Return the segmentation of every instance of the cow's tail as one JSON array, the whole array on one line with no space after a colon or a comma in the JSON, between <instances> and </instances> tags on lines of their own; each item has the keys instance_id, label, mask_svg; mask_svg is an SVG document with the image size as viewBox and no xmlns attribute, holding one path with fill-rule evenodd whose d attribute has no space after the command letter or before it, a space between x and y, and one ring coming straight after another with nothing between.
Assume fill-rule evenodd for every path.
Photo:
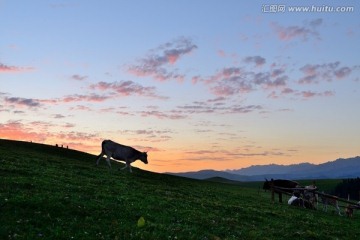
<instances>
[{"instance_id":1,"label":"cow's tail","mask_svg":"<svg viewBox=\"0 0 360 240\"><path fill-rule=\"evenodd\" d=\"M105 151L104 150L104 146L107 141L110 141L108 140L104 140L101 145L101 150L100 154L96 157L96 161L97 159L96 164L98 165L100 158L104 155Z\"/></svg>"},{"instance_id":2,"label":"cow's tail","mask_svg":"<svg viewBox=\"0 0 360 240\"><path fill-rule=\"evenodd\" d=\"M101 152L104 153L105 151L105 144L109 142L111 142L111 140L103 140L101 146L102 147Z\"/></svg>"},{"instance_id":3,"label":"cow's tail","mask_svg":"<svg viewBox=\"0 0 360 240\"><path fill-rule=\"evenodd\" d=\"M101 146L102 146L102 150L103 152L104 148L105 143L109 140L103 140Z\"/></svg>"}]
</instances>

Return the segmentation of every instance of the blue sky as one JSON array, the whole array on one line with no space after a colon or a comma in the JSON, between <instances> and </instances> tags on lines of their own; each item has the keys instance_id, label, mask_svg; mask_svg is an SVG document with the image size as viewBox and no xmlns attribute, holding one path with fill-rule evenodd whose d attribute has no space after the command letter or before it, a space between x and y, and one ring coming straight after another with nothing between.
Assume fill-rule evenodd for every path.
<instances>
[{"instance_id":1,"label":"blue sky","mask_svg":"<svg viewBox=\"0 0 360 240\"><path fill-rule=\"evenodd\" d=\"M149 152L149 164L136 166L157 172L208 169L233 169L270 163L287 164L303 162L320 163L342 157L350 157L360 154L360 111L357 106L360 99L360 70L359 55L360 25L359 4L355 1L293 1L285 3L269 3L265 1L146 1L0 1L0 137L4 138L63 145L98 154L102 139L110 139ZM290 12L293 6L300 7L298 12Z\"/></svg>"}]
</instances>

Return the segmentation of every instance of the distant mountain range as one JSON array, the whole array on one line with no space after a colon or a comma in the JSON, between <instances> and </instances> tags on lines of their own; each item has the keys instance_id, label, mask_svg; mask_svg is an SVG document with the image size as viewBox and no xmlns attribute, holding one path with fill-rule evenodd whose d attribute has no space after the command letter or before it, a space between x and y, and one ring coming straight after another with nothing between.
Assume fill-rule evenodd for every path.
<instances>
[{"instance_id":1,"label":"distant mountain range","mask_svg":"<svg viewBox=\"0 0 360 240\"><path fill-rule=\"evenodd\" d=\"M204 179L215 178L217 177L235 181L263 181L265 178L270 179L272 178L277 179L298 179L296 180L305 179L343 179L360 177L360 156L344 159L339 159L321 164L317 164L305 163L289 165L279 165L275 164L265 165L257 165L235 170L220 171L210 170L203 170L194 172L172 173L166 173L168 174L186 177L196 179Z\"/></svg>"}]
</instances>

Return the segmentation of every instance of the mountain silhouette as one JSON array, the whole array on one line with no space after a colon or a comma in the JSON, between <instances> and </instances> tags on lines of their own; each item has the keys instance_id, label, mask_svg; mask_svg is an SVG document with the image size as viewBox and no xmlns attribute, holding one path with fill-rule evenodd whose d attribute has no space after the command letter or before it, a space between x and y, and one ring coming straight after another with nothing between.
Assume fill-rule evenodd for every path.
<instances>
[{"instance_id":1,"label":"mountain silhouette","mask_svg":"<svg viewBox=\"0 0 360 240\"><path fill-rule=\"evenodd\" d=\"M341 158L334 161L330 161L325 163L319 164L304 163L288 165L279 165L275 164L265 165L257 165L235 170L218 171L212 170L204 170L193 172L169 173L169 174L191 178L198 179L207 179L217 177L223 178L236 181L261 181L266 178L271 179L269 178L299 179L338 179L355 178L360 176L360 156L345 159Z\"/></svg>"}]
</instances>

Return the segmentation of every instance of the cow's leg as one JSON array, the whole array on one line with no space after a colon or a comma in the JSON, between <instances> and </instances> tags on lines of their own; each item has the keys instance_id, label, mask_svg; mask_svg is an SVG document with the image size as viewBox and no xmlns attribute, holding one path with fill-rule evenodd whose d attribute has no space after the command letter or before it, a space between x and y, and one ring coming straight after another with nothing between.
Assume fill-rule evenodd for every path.
<instances>
[{"instance_id":1,"label":"cow's leg","mask_svg":"<svg viewBox=\"0 0 360 240\"><path fill-rule=\"evenodd\" d=\"M339 216L343 216L342 215L340 211L340 209L337 203L335 206L336 210L337 209Z\"/></svg>"},{"instance_id":2,"label":"cow's leg","mask_svg":"<svg viewBox=\"0 0 360 240\"><path fill-rule=\"evenodd\" d=\"M126 160L125 166L122 168L120 169L123 170L127 168L129 168L129 170L132 174L132 171L130 163L129 164Z\"/></svg>"},{"instance_id":3,"label":"cow's leg","mask_svg":"<svg viewBox=\"0 0 360 240\"><path fill-rule=\"evenodd\" d=\"M123 170L127 168L128 167L126 163L125 166L119 170Z\"/></svg>"},{"instance_id":4,"label":"cow's leg","mask_svg":"<svg viewBox=\"0 0 360 240\"><path fill-rule=\"evenodd\" d=\"M98 155L96 162L97 167L98 165L100 160L103 156L104 154L103 150L100 154L101 155Z\"/></svg>"},{"instance_id":5,"label":"cow's leg","mask_svg":"<svg viewBox=\"0 0 360 240\"><path fill-rule=\"evenodd\" d=\"M327 208L326 199L325 199L321 196L322 209L325 213L327 210Z\"/></svg>"},{"instance_id":6,"label":"cow's leg","mask_svg":"<svg viewBox=\"0 0 360 240\"><path fill-rule=\"evenodd\" d=\"M109 167L111 170L110 156L111 155L107 155L107 156L106 160Z\"/></svg>"}]
</instances>

